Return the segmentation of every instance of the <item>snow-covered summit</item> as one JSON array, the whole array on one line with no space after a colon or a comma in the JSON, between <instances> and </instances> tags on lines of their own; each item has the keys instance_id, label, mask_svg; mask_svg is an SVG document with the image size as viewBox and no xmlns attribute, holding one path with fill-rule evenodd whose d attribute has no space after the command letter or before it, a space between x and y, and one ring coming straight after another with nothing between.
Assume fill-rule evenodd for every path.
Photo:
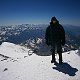
<instances>
[{"instance_id":1,"label":"snow-covered summit","mask_svg":"<svg viewBox=\"0 0 80 80\"><path fill-rule=\"evenodd\" d=\"M24 56L25 54L27 57L28 53L28 50L30 50L26 48L19 45L18 45L11 43L7 42L3 42L1 46L0 47L0 54L4 55L8 57L16 58L20 57L19 58Z\"/></svg>"},{"instance_id":2,"label":"snow-covered summit","mask_svg":"<svg viewBox=\"0 0 80 80\"><path fill-rule=\"evenodd\" d=\"M29 48L28 50L26 46L26 48L19 45L13 44L14 43L4 42L0 47L0 80L80 80L80 57L76 54L74 53L78 51L72 51L64 53L63 54L63 64L61 65L58 64L58 55L56 55L56 59L57 63L56 64L52 64L50 63L51 59L51 56L39 56L35 54L32 54L30 57L28 54Z\"/></svg>"}]
</instances>

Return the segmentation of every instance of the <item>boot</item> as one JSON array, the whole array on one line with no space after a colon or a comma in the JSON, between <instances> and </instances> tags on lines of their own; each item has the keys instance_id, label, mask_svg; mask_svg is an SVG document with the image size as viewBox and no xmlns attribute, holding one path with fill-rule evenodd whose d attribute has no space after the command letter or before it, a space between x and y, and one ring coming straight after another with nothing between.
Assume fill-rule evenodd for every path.
<instances>
[{"instance_id":1,"label":"boot","mask_svg":"<svg viewBox=\"0 0 80 80\"><path fill-rule=\"evenodd\" d=\"M62 64L62 53L59 53L59 64Z\"/></svg>"},{"instance_id":2,"label":"boot","mask_svg":"<svg viewBox=\"0 0 80 80\"><path fill-rule=\"evenodd\" d=\"M52 53L52 58L51 63L52 63L56 62L55 57L55 53Z\"/></svg>"}]
</instances>

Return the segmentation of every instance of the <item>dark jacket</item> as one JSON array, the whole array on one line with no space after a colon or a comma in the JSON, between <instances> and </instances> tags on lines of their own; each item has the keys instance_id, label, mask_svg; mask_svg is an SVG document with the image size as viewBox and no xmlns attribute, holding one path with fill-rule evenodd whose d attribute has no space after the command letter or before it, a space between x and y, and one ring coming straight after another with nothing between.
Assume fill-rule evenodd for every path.
<instances>
[{"instance_id":1,"label":"dark jacket","mask_svg":"<svg viewBox=\"0 0 80 80\"><path fill-rule=\"evenodd\" d=\"M56 24L53 24L52 21L48 27L47 27L45 36L46 42L47 45L51 45L55 43L58 43L62 45L65 45L65 32L63 26L62 28L62 24L61 26L57 20Z\"/></svg>"}]
</instances>

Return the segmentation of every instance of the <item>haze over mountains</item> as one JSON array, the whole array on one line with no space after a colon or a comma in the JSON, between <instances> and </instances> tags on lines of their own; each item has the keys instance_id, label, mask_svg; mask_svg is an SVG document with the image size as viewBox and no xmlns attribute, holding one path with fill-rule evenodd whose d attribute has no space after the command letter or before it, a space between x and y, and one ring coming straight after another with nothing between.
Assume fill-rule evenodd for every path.
<instances>
[{"instance_id":1,"label":"haze over mountains","mask_svg":"<svg viewBox=\"0 0 80 80\"><path fill-rule=\"evenodd\" d=\"M3 42L8 41L6 42L11 42L17 44L25 43L26 42L31 40L35 40L39 38L43 39L45 42L44 36L45 38L45 31L48 25L49 24L35 24L37 25L33 24L21 24L23 25L18 25L4 26L0 26L0 44ZM69 50L69 48L72 49L70 48L75 49L79 49L80 45L80 27L77 26L67 25L62 26L64 27L66 34L66 45L65 48L66 46Z\"/></svg>"}]
</instances>

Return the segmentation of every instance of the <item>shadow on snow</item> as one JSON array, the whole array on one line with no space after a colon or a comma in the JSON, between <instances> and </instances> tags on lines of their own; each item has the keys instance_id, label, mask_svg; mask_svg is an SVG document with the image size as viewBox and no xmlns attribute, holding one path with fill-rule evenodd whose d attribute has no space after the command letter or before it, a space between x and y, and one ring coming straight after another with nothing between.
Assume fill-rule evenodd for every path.
<instances>
[{"instance_id":1,"label":"shadow on snow","mask_svg":"<svg viewBox=\"0 0 80 80\"><path fill-rule=\"evenodd\" d=\"M64 63L60 65L61 64L55 63L56 67L53 67L53 69L58 70L60 72L65 73L63 74L68 74L70 76L75 76L77 71L79 70L76 68L71 67L68 63Z\"/></svg>"}]
</instances>

